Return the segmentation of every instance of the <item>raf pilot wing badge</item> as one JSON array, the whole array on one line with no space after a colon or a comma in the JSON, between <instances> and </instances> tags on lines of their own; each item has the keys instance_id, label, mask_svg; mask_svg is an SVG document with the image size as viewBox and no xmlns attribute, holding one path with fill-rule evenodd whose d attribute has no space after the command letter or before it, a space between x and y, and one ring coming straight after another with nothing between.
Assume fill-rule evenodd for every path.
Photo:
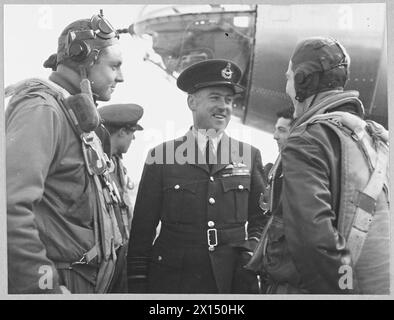
<instances>
[{"instance_id":1,"label":"raf pilot wing badge","mask_svg":"<svg viewBox=\"0 0 394 320\"><path fill-rule=\"evenodd\" d=\"M239 176L250 176L250 171L246 164L238 162L232 162L232 163L226 166L224 171L222 175L222 177Z\"/></svg>"}]
</instances>

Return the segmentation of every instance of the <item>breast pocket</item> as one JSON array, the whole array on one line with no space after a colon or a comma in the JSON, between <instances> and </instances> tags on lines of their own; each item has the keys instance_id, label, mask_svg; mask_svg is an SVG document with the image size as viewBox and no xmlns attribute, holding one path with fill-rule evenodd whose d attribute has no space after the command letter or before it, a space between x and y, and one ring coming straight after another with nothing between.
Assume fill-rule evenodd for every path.
<instances>
[{"instance_id":1,"label":"breast pocket","mask_svg":"<svg viewBox=\"0 0 394 320\"><path fill-rule=\"evenodd\" d=\"M235 176L223 178L221 181L223 189L224 197L225 211L232 211L235 218L236 222L242 222L247 220L248 216L248 204L250 188L250 176Z\"/></svg>"},{"instance_id":2,"label":"breast pocket","mask_svg":"<svg viewBox=\"0 0 394 320\"><path fill-rule=\"evenodd\" d=\"M164 209L163 217L169 222L187 222L194 211L194 206L196 194L197 183L193 182L178 180L174 179L173 181L172 179L166 182L163 192L164 196L164 201L163 205Z\"/></svg>"}]
</instances>

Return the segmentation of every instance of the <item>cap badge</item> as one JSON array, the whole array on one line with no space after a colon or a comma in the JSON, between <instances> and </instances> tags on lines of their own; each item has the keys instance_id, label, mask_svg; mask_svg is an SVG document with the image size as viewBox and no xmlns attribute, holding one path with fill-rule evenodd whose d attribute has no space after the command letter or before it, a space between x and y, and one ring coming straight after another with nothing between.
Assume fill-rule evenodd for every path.
<instances>
[{"instance_id":1,"label":"cap badge","mask_svg":"<svg viewBox=\"0 0 394 320\"><path fill-rule=\"evenodd\" d=\"M231 69L231 63L228 63L226 67L221 71L221 74L224 79L229 80L232 78L233 72Z\"/></svg>"}]
</instances>

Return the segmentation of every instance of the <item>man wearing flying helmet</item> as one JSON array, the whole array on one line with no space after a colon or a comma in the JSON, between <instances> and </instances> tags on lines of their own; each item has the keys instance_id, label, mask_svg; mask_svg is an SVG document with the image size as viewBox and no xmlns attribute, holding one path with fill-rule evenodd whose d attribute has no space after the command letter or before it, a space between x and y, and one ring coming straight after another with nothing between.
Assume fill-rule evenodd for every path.
<instances>
[{"instance_id":1,"label":"man wearing flying helmet","mask_svg":"<svg viewBox=\"0 0 394 320\"><path fill-rule=\"evenodd\" d=\"M117 255L125 244L120 233L121 228L114 216L113 204L117 202L115 186L108 173L108 160L94 131L100 123L95 101L108 101L117 84L123 81L121 70L122 59L118 33L100 13L89 19L77 20L66 27L59 37L57 53L45 62L45 66L54 70L47 80L32 78L6 88L6 96L12 96L6 111L6 148L8 248L8 293L100 293L111 292L117 266Z\"/></svg>"},{"instance_id":2,"label":"man wearing flying helmet","mask_svg":"<svg viewBox=\"0 0 394 320\"><path fill-rule=\"evenodd\" d=\"M264 292L281 294L294 293L339 294L349 293L364 294L389 294L389 239L387 162L388 158L387 131L374 121L364 121L364 108L357 91L345 91L344 87L349 75L350 58L344 48L336 39L317 37L301 41L295 49L288 66L286 91L293 101L295 108L295 121L286 145L280 154L280 162L275 171L271 183L272 200L268 225L249 267L260 272L264 281ZM278 182L282 176L283 184Z\"/></svg>"}]
</instances>

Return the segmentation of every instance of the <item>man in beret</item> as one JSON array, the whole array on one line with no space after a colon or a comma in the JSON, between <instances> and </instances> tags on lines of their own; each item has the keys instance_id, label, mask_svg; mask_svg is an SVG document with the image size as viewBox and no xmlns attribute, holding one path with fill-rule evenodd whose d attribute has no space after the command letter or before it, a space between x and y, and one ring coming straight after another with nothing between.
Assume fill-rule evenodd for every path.
<instances>
[{"instance_id":1,"label":"man in beret","mask_svg":"<svg viewBox=\"0 0 394 320\"><path fill-rule=\"evenodd\" d=\"M262 239L265 249L262 259L266 293L299 293L334 294L354 293L359 294L388 294L390 286L389 262L390 258L389 233L388 180L387 171L388 155L387 132L383 127L372 121L363 121L364 109L356 91L343 91L349 74L350 58L344 47L333 38L316 37L302 40L294 50L286 73L287 79L286 91L295 105L295 120L286 143L281 153L279 163L273 171L271 215L267 236Z\"/></svg>"},{"instance_id":2,"label":"man in beret","mask_svg":"<svg viewBox=\"0 0 394 320\"><path fill-rule=\"evenodd\" d=\"M230 120L234 95L244 90L238 83L242 74L237 65L228 60L207 60L192 65L182 72L177 81L178 87L188 94L187 102L193 118L193 126L184 136L157 146L149 153L142 176L136 201L129 245L128 264L129 292L169 293L230 293L245 290L244 275L242 267L249 259L252 251L259 238L265 220L259 205L259 200L263 187L263 173L260 152L254 147L231 138L224 132ZM161 221L161 231L154 243L156 227Z\"/></svg>"},{"instance_id":3,"label":"man in beret","mask_svg":"<svg viewBox=\"0 0 394 320\"><path fill-rule=\"evenodd\" d=\"M123 242L122 250L117 254L117 262L118 268L116 268L117 274L115 274L110 291L112 293L127 293L126 257L133 210L131 202L128 193L131 188L131 182L128 177L126 168L123 164L122 159L123 154L127 153L131 143L135 138L135 131L143 130L142 126L138 124L143 114L143 108L136 104L116 104L112 105L107 105L98 109L101 119L103 120L104 130L100 127L96 132L104 144L104 150L108 150L110 160L112 160L110 169L110 173L115 183L117 193L119 200L115 207L115 213L118 223L121 227ZM105 138L109 136L109 140Z\"/></svg>"},{"instance_id":4,"label":"man in beret","mask_svg":"<svg viewBox=\"0 0 394 320\"><path fill-rule=\"evenodd\" d=\"M122 59L117 32L102 15L98 14L89 19L77 20L67 26L60 35L56 57L49 60L46 65L54 70L48 80L28 79L6 89L6 94L12 96L6 111L6 143L8 266L8 291L13 294L52 293L107 293L115 270L116 255L122 244L119 227L114 216L113 204L116 198L111 187L112 181L108 171L108 161L94 132L99 122L95 101L109 101L117 84L123 81L121 69Z\"/></svg>"}]
</instances>

